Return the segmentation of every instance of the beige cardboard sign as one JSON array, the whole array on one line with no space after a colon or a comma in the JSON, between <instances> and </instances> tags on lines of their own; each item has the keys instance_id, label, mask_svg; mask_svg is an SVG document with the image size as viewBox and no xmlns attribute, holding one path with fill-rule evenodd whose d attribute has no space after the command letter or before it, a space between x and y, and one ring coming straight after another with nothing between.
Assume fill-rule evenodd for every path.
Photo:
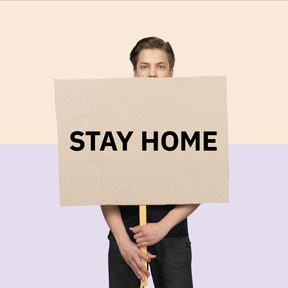
<instances>
[{"instance_id":1,"label":"beige cardboard sign","mask_svg":"<svg viewBox=\"0 0 288 288\"><path fill-rule=\"evenodd\" d=\"M56 98L56 110L58 126L59 165L60 177L60 206L73 205L112 204L121 205L176 204L215 202L228 202L228 148L227 125L226 77L190 77L188 78L145 78L70 80L55 80Z\"/></svg>"}]
</instances>

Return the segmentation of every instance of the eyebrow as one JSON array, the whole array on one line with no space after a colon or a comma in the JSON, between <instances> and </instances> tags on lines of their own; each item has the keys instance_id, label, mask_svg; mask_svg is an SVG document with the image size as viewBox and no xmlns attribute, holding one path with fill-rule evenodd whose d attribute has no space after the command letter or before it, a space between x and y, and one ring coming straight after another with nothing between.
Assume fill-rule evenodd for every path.
<instances>
[{"instance_id":1,"label":"eyebrow","mask_svg":"<svg viewBox=\"0 0 288 288\"><path fill-rule=\"evenodd\" d=\"M157 65L162 64L167 64L167 62L162 62L164 61L156 63ZM145 62L141 62L138 64L149 64L151 63Z\"/></svg>"}]
</instances>

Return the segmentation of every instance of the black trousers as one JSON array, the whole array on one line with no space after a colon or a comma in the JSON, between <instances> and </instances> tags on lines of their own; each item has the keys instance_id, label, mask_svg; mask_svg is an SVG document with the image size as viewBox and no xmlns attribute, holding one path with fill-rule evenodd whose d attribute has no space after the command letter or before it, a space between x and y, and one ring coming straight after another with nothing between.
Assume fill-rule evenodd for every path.
<instances>
[{"instance_id":1,"label":"black trousers","mask_svg":"<svg viewBox=\"0 0 288 288\"><path fill-rule=\"evenodd\" d=\"M149 252L157 256L156 258L151 260L149 264L155 288L193 288L191 266L191 261L192 257L191 250L191 244L188 236L186 237L177 237L165 238L154 245L148 247ZM114 237L109 237L110 243L108 256L109 270L109 288L140 288L140 281L136 276L131 268L125 261L120 253L119 249Z\"/></svg>"}]
</instances>

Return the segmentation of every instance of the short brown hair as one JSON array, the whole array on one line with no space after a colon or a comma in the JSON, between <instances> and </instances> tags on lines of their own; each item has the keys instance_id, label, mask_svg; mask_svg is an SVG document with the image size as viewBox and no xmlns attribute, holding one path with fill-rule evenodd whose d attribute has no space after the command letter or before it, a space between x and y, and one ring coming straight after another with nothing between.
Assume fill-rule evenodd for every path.
<instances>
[{"instance_id":1,"label":"short brown hair","mask_svg":"<svg viewBox=\"0 0 288 288\"><path fill-rule=\"evenodd\" d=\"M134 69L136 70L138 59L140 52L145 49L159 49L165 51L166 51L170 68L170 71L174 66L175 60L175 56L172 48L169 42L165 42L165 41L157 37L148 37L140 40L137 43L130 53L130 60L132 63Z\"/></svg>"}]
</instances>

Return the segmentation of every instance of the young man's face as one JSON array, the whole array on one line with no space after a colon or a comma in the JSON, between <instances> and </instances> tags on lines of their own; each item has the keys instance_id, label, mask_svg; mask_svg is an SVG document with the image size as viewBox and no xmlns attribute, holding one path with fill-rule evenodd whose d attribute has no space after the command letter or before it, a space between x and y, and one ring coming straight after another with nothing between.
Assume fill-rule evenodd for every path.
<instances>
[{"instance_id":1,"label":"young man's face","mask_svg":"<svg viewBox=\"0 0 288 288\"><path fill-rule=\"evenodd\" d=\"M134 73L134 77L172 77L173 75L173 69L170 70L170 66L168 60L167 52L159 49L145 49L141 51L139 55L137 64L136 71L133 68Z\"/></svg>"}]
</instances>

